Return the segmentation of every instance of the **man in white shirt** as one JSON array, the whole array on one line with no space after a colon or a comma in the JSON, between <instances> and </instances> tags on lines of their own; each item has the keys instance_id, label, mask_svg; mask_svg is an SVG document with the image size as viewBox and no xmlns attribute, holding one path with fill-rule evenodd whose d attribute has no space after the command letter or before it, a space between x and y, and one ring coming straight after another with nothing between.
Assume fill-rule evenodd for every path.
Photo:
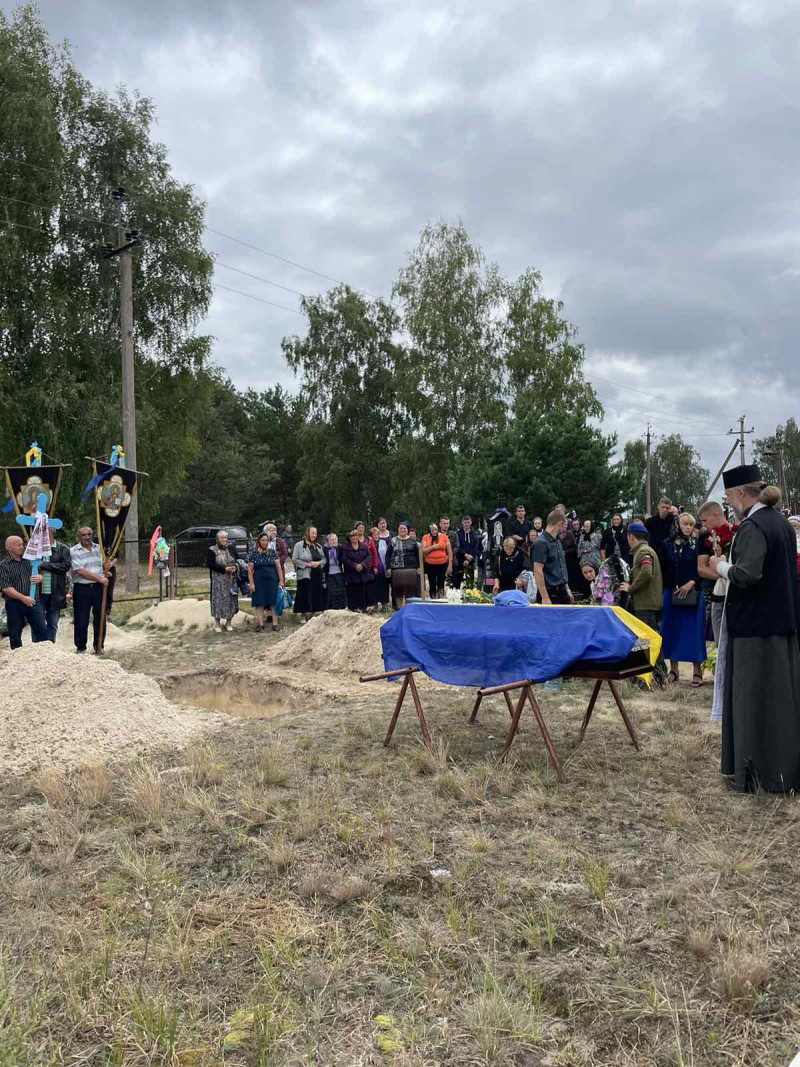
<instances>
[{"instance_id":1,"label":"man in white shirt","mask_svg":"<svg viewBox=\"0 0 800 1067\"><path fill-rule=\"evenodd\" d=\"M105 625L101 639L100 632L100 619L103 589L109 586L108 570L117 562L113 559L104 561L99 546L93 542L93 532L90 526L83 526L78 530L79 542L70 549L73 583L74 639L77 653L85 653L87 645L89 619L92 615L94 642L95 651L102 652L105 635Z\"/></svg>"}]
</instances>

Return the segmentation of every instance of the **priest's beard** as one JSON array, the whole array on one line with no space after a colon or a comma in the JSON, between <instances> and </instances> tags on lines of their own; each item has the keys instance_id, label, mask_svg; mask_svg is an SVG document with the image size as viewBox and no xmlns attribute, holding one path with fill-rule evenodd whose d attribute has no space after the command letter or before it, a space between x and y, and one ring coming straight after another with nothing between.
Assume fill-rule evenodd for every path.
<instances>
[{"instance_id":1,"label":"priest's beard","mask_svg":"<svg viewBox=\"0 0 800 1067\"><path fill-rule=\"evenodd\" d=\"M735 499L729 498L729 503L733 510L738 523L742 521L747 510L752 507L757 500L746 497L742 494L737 494Z\"/></svg>"}]
</instances>

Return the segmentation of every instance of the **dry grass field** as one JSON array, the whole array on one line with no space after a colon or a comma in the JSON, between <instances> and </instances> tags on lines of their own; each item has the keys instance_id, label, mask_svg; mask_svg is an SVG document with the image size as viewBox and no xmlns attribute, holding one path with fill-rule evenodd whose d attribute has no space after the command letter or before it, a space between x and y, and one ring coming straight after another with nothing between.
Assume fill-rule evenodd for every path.
<instances>
[{"instance_id":1,"label":"dry grass field","mask_svg":"<svg viewBox=\"0 0 800 1067\"><path fill-rule=\"evenodd\" d=\"M580 748L576 737L589 692L582 682L539 697L567 776L559 786L529 715L504 767L495 766L508 716L497 697L469 727L469 695L437 690L423 696L435 750L422 747L412 708L405 708L391 747L381 745L392 702L391 686L352 686L352 700L287 694L276 717L256 719L252 702L206 745L122 768L96 766L68 776L51 771L0 785L0 1067L318 1065L605 1067L609 1065L787 1065L800 1047L799 810L793 799L730 796L720 783L718 729L707 722L710 691L625 696L643 748L636 753L606 696ZM119 657L124 666L154 674L254 660L274 635L152 634L145 648Z\"/></svg>"}]
</instances>

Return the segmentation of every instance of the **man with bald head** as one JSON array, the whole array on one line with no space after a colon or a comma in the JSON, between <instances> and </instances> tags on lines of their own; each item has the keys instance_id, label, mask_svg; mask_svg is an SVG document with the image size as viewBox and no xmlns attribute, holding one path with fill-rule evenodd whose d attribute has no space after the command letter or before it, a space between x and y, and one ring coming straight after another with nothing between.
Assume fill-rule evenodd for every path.
<instances>
[{"instance_id":1,"label":"man with bald head","mask_svg":"<svg viewBox=\"0 0 800 1067\"><path fill-rule=\"evenodd\" d=\"M33 577L31 563L23 558L24 548L22 537L15 535L6 538L5 547L7 555L0 560L0 590L4 599L11 649L22 647L21 635L26 621L30 627L34 643L47 640L47 623L41 603L28 595L31 583L37 586L41 584L41 574Z\"/></svg>"}]
</instances>

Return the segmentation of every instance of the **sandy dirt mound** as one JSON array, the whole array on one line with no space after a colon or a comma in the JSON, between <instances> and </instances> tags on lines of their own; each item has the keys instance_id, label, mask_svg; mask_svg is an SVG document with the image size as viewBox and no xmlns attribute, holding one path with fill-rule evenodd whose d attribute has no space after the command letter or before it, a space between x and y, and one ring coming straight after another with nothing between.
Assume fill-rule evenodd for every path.
<instances>
[{"instance_id":1,"label":"sandy dirt mound","mask_svg":"<svg viewBox=\"0 0 800 1067\"><path fill-rule=\"evenodd\" d=\"M147 639L145 634L139 633L129 633L108 621L106 634L105 649L110 652L125 651L135 648ZM56 638L56 647L66 651L70 650L74 651L74 635L72 618L62 614ZM22 636L23 645L31 645L31 630L26 626ZM90 623L89 634L89 641L91 646L93 639L93 631Z\"/></svg>"},{"instance_id":2,"label":"sandy dirt mound","mask_svg":"<svg viewBox=\"0 0 800 1067\"><path fill-rule=\"evenodd\" d=\"M380 631L384 619L343 611L330 611L315 617L278 645L268 658L268 663L311 672L357 675L381 673L384 669L383 664Z\"/></svg>"},{"instance_id":3,"label":"sandy dirt mound","mask_svg":"<svg viewBox=\"0 0 800 1067\"><path fill-rule=\"evenodd\" d=\"M213 625L210 613L210 603L208 599L182 598L184 599L164 600L130 618L129 625L143 625L152 624L173 627L184 627L195 626L201 628L209 628ZM233 618L232 625L237 627L244 626L249 616L240 610Z\"/></svg>"},{"instance_id":4,"label":"sandy dirt mound","mask_svg":"<svg viewBox=\"0 0 800 1067\"><path fill-rule=\"evenodd\" d=\"M49 643L43 643L0 653L0 690L3 695L3 710L0 716L0 774L27 774L47 765L70 769L88 763L127 761L146 754L183 748L199 736L230 721L216 715L175 709L162 694L157 683L141 674L130 674L110 659L64 652Z\"/></svg>"}]
</instances>

